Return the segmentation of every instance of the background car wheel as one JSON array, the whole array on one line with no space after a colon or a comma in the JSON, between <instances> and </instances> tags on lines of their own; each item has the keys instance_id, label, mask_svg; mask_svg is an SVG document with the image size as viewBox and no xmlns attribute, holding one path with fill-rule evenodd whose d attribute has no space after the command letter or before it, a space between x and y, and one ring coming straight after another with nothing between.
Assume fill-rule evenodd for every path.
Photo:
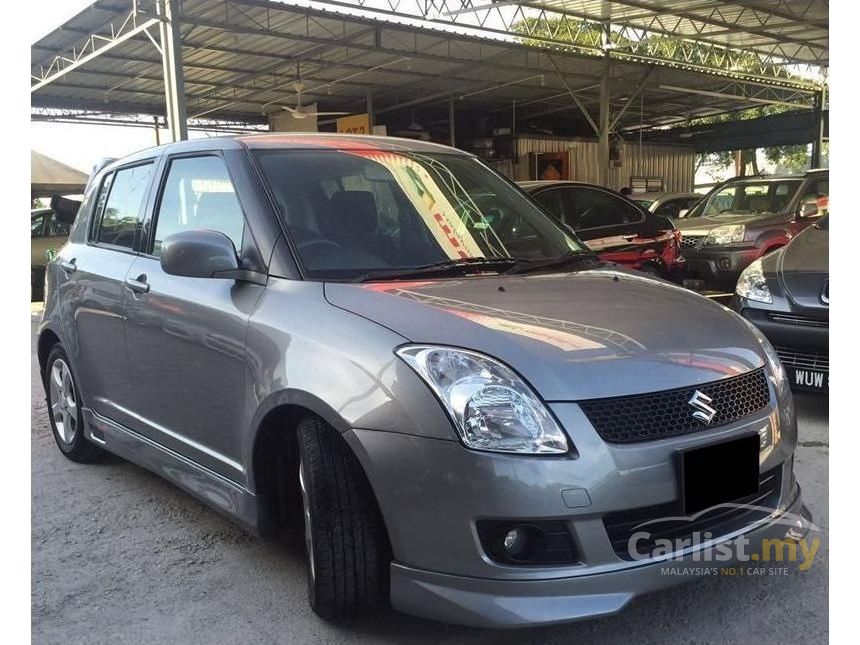
<instances>
[{"instance_id":1,"label":"background car wheel","mask_svg":"<svg viewBox=\"0 0 860 645\"><path fill-rule=\"evenodd\" d=\"M305 539L308 562L308 588L311 607L322 619L333 620L347 618L360 610L380 604L387 599L390 552L385 528L369 483L357 459L338 433L318 417L310 416L301 420L297 428L300 458L299 480L303 501L305 524Z\"/></svg>"},{"instance_id":2,"label":"background car wheel","mask_svg":"<svg viewBox=\"0 0 860 645\"><path fill-rule=\"evenodd\" d=\"M84 425L81 401L78 388L66 353L61 345L55 343L48 356L44 377L44 381L50 424L57 444L61 452L72 461L85 463L94 461L101 456L102 451L84 436Z\"/></svg>"}]
</instances>

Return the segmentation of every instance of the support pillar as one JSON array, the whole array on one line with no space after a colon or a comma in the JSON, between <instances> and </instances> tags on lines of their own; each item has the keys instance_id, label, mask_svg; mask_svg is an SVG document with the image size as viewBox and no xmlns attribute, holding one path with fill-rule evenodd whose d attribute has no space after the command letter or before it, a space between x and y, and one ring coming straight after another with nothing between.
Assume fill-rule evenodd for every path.
<instances>
[{"instance_id":1,"label":"support pillar","mask_svg":"<svg viewBox=\"0 0 860 645\"><path fill-rule=\"evenodd\" d=\"M609 102L610 98L609 89L610 60L607 52L604 59L604 67L600 85L599 98L599 124L598 161L599 165L598 172L598 184L602 186L608 186L609 180L610 136Z\"/></svg>"},{"instance_id":2,"label":"support pillar","mask_svg":"<svg viewBox=\"0 0 860 645\"><path fill-rule=\"evenodd\" d=\"M824 122L825 88L815 95L814 109L815 129L815 135L812 144L811 162L810 168L820 168L822 163L822 151L825 131Z\"/></svg>"},{"instance_id":3,"label":"support pillar","mask_svg":"<svg viewBox=\"0 0 860 645\"><path fill-rule=\"evenodd\" d=\"M609 186L610 133L610 116L609 112L610 92L609 86L611 61L610 56L610 34L609 23L605 22L603 26L603 67L599 91L598 152L598 184L602 186Z\"/></svg>"},{"instance_id":4,"label":"support pillar","mask_svg":"<svg viewBox=\"0 0 860 645\"><path fill-rule=\"evenodd\" d=\"M371 127L371 132L372 134L372 129L375 124L375 120L373 98L373 93L368 90L366 96L366 111L368 115L368 120Z\"/></svg>"},{"instance_id":5,"label":"support pillar","mask_svg":"<svg viewBox=\"0 0 860 645\"><path fill-rule=\"evenodd\" d=\"M159 28L162 58L166 108L167 124L173 141L187 140L188 136L181 40L178 17L179 11L177 0L160 0L158 4L158 11L161 21Z\"/></svg>"},{"instance_id":6,"label":"support pillar","mask_svg":"<svg viewBox=\"0 0 860 645\"><path fill-rule=\"evenodd\" d=\"M451 147L455 147L455 117L454 100L453 95L449 100L449 144Z\"/></svg>"}]
</instances>

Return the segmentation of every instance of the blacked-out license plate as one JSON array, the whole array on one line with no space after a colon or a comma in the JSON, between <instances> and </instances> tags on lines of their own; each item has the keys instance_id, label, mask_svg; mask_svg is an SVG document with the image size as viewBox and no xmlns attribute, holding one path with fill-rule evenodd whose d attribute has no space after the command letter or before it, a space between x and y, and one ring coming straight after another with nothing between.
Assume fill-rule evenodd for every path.
<instances>
[{"instance_id":1,"label":"blacked-out license plate","mask_svg":"<svg viewBox=\"0 0 860 645\"><path fill-rule=\"evenodd\" d=\"M680 468L682 499L684 513L689 515L722 503L734 501L757 493L759 486L759 461L760 439L757 433L744 437L681 452L680 457Z\"/></svg>"}]
</instances>

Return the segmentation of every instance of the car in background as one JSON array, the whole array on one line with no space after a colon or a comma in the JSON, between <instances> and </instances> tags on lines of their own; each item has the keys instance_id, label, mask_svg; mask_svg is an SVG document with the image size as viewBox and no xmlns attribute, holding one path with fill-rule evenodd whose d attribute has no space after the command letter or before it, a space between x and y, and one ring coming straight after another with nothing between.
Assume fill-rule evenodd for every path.
<instances>
[{"instance_id":1,"label":"car in background","mask_svg":"<svg viewBox=\"0 0 860 645\"><path fill-rule=\"evenodd\" d=\"M827 170L813 170L802 175L738 177L718 185L683 218L676 223L682 234L682 254L686 260L687 277L703 279L707 285L723 288L733 288L743 270L760 257L787 244L796 234L817 221L827 212L829 190L829 174Z\"/></svg>"},{"instance_id":2,"label":"car in background","mask_svg":"<svg viewBox=\"0 0 860 645\"><path fill-rule=\"evenodd\" d=\"M568 181L529 181L518 184L558 221L573 230L580 239L602 259L668 278L683 271L683 260L680 255L681 236L672 221L644 209L614 191L592 184Z\"/></svg>"},{"instance_id":3,"label":"car in background","mask_svg":"<svg viewBox=\"0 0 860 645\"><path fill-rule=\"evenodd\" d=\"M829 217L825 217L795 236L788 245L753 262L742 273L736 287L732 307L762 331L773 345L786 371L792 388L825 392L829 390Z\"/></svg>"},{"instance_id":4,"label":"car in background","mask_svg":"<svg viewBox=\"0 0 860 645\"><path fill-rule=\"evenodd\" d=\"M705 195L692 192L679 192L677 193L633 193L626 196L632 201L641 207L657 215L673 219L683 218Z\"/></svg>"},{"instance_id":5,"label":"car in background","mask_svg":"<svg viewBox=\"0 0 860 645\"><path fill-rule=\"evenodd\" d=\"M42 299L45 267L52 254L57 251L65 244L69 234L70 224L62 220L52 208L40 208L31 210L31 301L38 301Z\"/></svg>"}]
</instances>

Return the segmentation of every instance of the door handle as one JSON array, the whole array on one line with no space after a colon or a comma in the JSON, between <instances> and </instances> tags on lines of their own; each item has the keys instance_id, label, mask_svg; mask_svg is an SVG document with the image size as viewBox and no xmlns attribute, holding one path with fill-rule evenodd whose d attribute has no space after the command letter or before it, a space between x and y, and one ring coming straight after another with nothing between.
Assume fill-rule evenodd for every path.
<instances>
[{"instance_id":1,"label":"door handle","mask_svg":"<svg viewBox=\"0 0 860 645\"><path fill-rule=\"evenodd\" d=\"M150 285L146 280L146 275L142 274L135 279L126 279L124 283L127 288L136 293L148 293L150 289Z\"/></svg>"},{"instance_id":2,"label":"door handle","mask_svg":"<svg viewBox=\"0 0 860 645\"><path fill-rule=\"evenodd\" d=\"M68 275L76 271L77 270L76 261L74 258L68 261L62 261L59 263L62 270Z\"/></svg>"}]
</instances>

